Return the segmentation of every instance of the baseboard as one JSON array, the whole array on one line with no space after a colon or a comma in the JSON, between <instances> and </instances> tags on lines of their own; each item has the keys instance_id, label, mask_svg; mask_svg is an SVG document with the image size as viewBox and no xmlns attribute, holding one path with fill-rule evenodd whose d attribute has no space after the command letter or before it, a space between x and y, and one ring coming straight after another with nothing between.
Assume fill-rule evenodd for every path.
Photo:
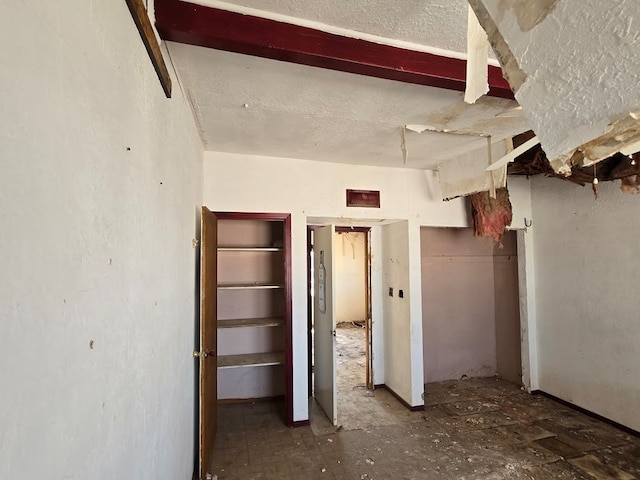
<instances>
[{"instance_id":1,"label":"baseboard","mask_svg":"<svg viewBox=\"0 0 640 480\"><path fill-rule=\"evenodd\" d=\"M379 385L374 385L374 389L382 388L386 390L404 406L408 409L413 412L420 411L424 411L425 408L424 405L412 406L396 393L393 389L389 388L386 384L377 384Z\"/></svg>"},{"instance_id":2,"label":"baseboard","mask_svg":"<svg viewBox=\"0 0 640 480\"><path fill-rule=\"evenodd\" d=\"M640 438L640 432L601 415L598 414L567 401L541 390L532 390L530 394L535 395L543 396L560 404L584 414L590 417L606 423L631 435Z\"/></svg>"},{"instance_id":3,"label":"baseboard","mask_svg":"<svg viewBox=\"0 0 640 480\"><path fill-rule=\"evenodd\" d=\"M311 425L309 420L301 420L299 421L295 421L290 425L289 426L293 428L298 427L302 427Z\"/></svg>"}]
</instances>

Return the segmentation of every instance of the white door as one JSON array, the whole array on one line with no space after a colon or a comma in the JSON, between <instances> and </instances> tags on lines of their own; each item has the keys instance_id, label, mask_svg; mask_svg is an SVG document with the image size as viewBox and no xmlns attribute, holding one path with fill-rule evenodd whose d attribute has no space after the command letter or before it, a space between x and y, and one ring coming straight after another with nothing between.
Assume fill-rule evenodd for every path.
<instances>
[{"instance_id":1,"label":"white door","mask_svg":"<svg viewBox=\"0 0 640 480\"><path fill-rule=\"evenodd\" d=\"M314 230L314 243L313 247L314 255L314 395L317 401L333 424L337 425L336 357L336 320L334 300L334 286L333 282L334 262L333 251L334 225L329 225Z\"/></svg>"}]
</instances>

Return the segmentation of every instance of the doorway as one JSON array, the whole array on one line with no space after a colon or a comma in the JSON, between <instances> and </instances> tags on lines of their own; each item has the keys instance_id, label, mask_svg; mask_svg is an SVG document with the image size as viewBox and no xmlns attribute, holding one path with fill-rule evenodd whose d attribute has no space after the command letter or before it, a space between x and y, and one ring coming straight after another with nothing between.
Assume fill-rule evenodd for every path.
<instances>
[{"instance_id":1,"label":"doorway","mask_svg":"<svg viewBox=\"0 0 640 480\"><path fill-rule=\"evenodd\" d=\"M370 295L369 228L336 227L335 240L335 260L337 347L337 380L339 403L343 410L354 402L349 400L354 392L364 389L373 390L373 382L371 377L370 352L370 324L371 316Z\"/></svg>"},{"instance_id":2,"label":"doorway","mask_svg":"<svg viewBox=\"0 0 640 480\"><path fill-rule=\"evenodd\" d=\"M498 376L522 387L521 333L519 309L518 266L516 231L506 232L501 245L494 245L493 240L474 237L471 228L440 228L422 227L421 232L421 263L423 318L424 380L428 383L465 378Z\"/></svg>"},{"instance_id":3,"label":"doorway","mask_svg":"<svg viewBox=\"0 0 640 480\"><path fill-rule=\"evenodd\" d=\"M354 403L351 398L354 392L373 390L371 296L370 227L331 227L329 238L326 231L330 227L318 227L308 226L308 303L309 397L314 396L333 424L337 424L336 411L348 414ZM317 345L324 345L315 335L323 335L326 325L326 296L330 297L333 310L333 336L330 340L333 344L333 383L335 391L335 407L328 407L330 401L321 397L326 395L324 383L321 387L322 391L314 392L314 383L317 391L318 376L326 377L324 370L330 370L323 351L321 355L316 355ZM316 319L322 320L322 330L316 331ZM322 232L322 241L316 241L316 232ZM331 239L330 244L330 255L327 249L327 238ZM324 278L325 272L329 272L331 279ZM315 298L319 291L322 299Z\"/></svg>"}]
</instances>

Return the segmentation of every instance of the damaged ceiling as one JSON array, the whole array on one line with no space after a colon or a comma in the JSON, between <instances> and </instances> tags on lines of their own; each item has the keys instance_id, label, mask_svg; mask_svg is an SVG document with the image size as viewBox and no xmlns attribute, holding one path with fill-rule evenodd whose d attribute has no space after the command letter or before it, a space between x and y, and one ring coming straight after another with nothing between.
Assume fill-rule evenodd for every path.
<instances>
[{"instance_id":1,"label":"damaged ceiling","mask_svg":"<svg viewBox=\"0 0 640 480\"><path fill-rule=\"evenodd\" d=\"M468 6L464 0L416 1L398 5L378 0L351 2L346 6L340 2L260 1L224 2L201 0L202 16L225 9L231 14L241 12L243 22L252 15L328 30L334 27L343 35L368 39L363 43L348 43L335 54L356 62L368 62L367 57L358 57L361 49L378 53L381 46L370 39L415 49L393 50L389 58L393 72L367 74L353 74L357 69L316 68L305 65L317 61L300 60L299 56L309 53L297 51L292 62L277 61L285 54L265 51L284 42L281 32L271 25L266 48L258 39L233 38L232 42L209 33L206 25L192 25L179 20L171 0L155 0L160 33L168 40L167 48L192 106L207 150L367 165L432 169L461 156L486 157L488 135L495 144L530 128L524 116L511 114L518 103L508 97L512 94L498 67L492 67L492 87L498 96L482 96L474 106L464 103L464 56ZM405 125L428 125L428 132L403 131ZM396 73L429 76L431 67L436 72L427 79L408 77L396 80ZM442 88L431 86L430 82L452 87ZM193 44L213 45L217 48L205 48ZM448 56L430 55L423 52L437 52ZM320 41L331 42L333 38L320 37ZM443 62L449 58L457 60L455 64ZM245 50L258 53L254 55L242 54ZM435 28L447 24L447 29Z\"/></svg>"},{"instance_id":2,"label":"damaged ceiling","mask_svg":"<svg viewBox=\"0 0 640 480\"><path fill-rule=\"evenodd\" d=\"M626 155L640 149L640 96L635 85L640 63L639 1L538 0L414 0L391 3L381 0L357 0L353 2L294 0L201 0L188 4L177 0L155 0L156 24L189 99L207 150L344 163L438 170L445 199L488 190L491 198L505 184L507 171L505 156L513 147L512 137L534 130L541 144L508 166L509 174L567 175L576 183L589 183L588 166L622 152ZM468 5L472 7L503 69L492 58L488 58L488 92L472 105L464 103L464 90L470 83L476 91L479 85L465 76ZM628 157L619 155L602 163L597 181L625 177L626 191L637 191L637 177ZM502 168L486 171L496 161ZM475 57L475 69L483 61Z\"/></svg>"},{"instance_id":3,"label":"damaged ceiling","mask_svg":"<svg viewBox=\"0 0 640 480\"><path fill-rule=\"evenodd\" d=\"M633 0L540 0L534 1L512 0L469 0L495 51L512 88L556 173L569 175L573 166L588 166L621 151L627 154L640 150L640 95L637 84L640 67L640 2Z\"/></svg>"}]
</instances>

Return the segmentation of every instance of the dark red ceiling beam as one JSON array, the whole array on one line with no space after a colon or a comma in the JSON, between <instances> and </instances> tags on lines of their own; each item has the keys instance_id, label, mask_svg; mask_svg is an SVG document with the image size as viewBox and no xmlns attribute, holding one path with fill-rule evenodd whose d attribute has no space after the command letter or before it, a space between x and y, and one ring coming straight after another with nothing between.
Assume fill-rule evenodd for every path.
<instances>
[{"instance_id":1,"label":"dark red ceiling beam","mask_svg":"<svg viewBox=\"0 0 640 480\"><path fill-rule=\"evenodd\" d=\"M253 16L188 3L176 0L155 0L156 27L163 39L183 43L329 69L410 83L461 91L465 91L466 61L428 53L419 52L333 34L313 29ZM499 67L489 66L489 95L504 98L513 98L513 94Z\"/></svg>"}]
</instances>

